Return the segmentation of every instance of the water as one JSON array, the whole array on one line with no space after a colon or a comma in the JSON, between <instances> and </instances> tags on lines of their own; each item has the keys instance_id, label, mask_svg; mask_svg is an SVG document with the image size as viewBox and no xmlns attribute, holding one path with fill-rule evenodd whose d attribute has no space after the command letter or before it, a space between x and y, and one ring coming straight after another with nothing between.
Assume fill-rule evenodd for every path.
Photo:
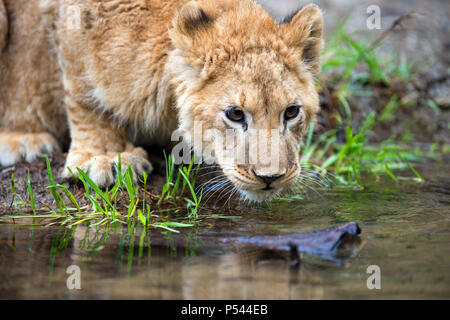
<instances>
[{"instance_id":1,"label":"water","mask_svg":"<svg viewBox=\"0 0 450 320\"><path fill-rule=\"evenodd\" d=\"M308 200L289 203L273 203L270 208L256 208L237 211L219 210L219 214L239 216L232 219L207 219L200 228L185 230L179 235L152 230L148 235L138 228L130 229L119 226L115 228L90 228L80 225L74 230L54 226L40 227L0 225L0 298L19 299L274 299L331 299L450 298L450 184L449 165L429 165L421 170L427 181L424 185L406 181L396 184L386 179L371 183L363 190L330 190ZM310 231L344 223L350 221L358 222L362 230L360 247L357 255L338 264L321 258L303 255L299 265L293 266L288 254L269 252L256 248L223 245L220 240L231 236L274 235ZM66 269L71 265L78 265L81 271L81 290L68 290L66 283L68 276ZM367 289L367 268L371 265L379 266L381 274L381 289Z\"/></svg>"}]
</instances>

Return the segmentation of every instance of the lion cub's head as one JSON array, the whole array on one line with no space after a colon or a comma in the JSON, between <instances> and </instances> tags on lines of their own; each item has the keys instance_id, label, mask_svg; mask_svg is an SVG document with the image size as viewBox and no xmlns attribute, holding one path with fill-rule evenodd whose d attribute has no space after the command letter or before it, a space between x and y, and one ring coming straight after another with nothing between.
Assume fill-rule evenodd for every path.
<instances>
[{"instance_id":1,"label":"lion cub's head","mask_svg":"<svg viewBox=\"0 0 450 320\"><path fill-rule=\"evenodd\" d=\"M308 5L282 23L277 23L262 7L252 0L231 0L226 1L199 1L186 3L178 13L170 33L175 49L169 58L171 71L175 76L173 82L176 92L180 129L184 131L196 154L203 154L204 161L218 163L226 177L240 193L250 200L261 201L270 199L284 190L288 190L300 178L299 147L303 135L320 106L314 79L319 70L322 41L322 13L316 5Z\"/></svg>"}]
</instances>

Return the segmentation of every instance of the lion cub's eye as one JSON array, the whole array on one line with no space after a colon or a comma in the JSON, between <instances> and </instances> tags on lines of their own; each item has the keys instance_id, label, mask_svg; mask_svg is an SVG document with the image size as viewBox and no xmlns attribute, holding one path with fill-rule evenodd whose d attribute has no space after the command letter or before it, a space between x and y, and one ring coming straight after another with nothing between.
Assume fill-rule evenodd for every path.
<instances>
[{"instance_id":1,"label":"lion cub's eye","mask_svg":"<svg viewBox=\"0 0 450 320\"><path fill-rule=\"evenodd\" d=\"M290 106L285 110L284 117L285 121L288 121L293 119L297 117L299 113L301 107L299 105L295 104L294 104Z\"/></svg>"},{"instance_id":2,"label":"lion cub's eye","mask_svg":"<svg viewBox=\"0 0 450 320\"><path fill-rule=\"evenodd\" d=\"M231 108L225 112L227 118L234 122L244 122L245 120L245 116L244 112L236 107L233 107Z\"/></svg>"}]
</instances>

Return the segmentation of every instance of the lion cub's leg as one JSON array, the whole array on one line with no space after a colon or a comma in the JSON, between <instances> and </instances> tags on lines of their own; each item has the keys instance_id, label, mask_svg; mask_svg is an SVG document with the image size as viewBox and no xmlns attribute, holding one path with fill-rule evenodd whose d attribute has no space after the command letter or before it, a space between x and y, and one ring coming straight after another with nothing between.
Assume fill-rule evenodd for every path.
<instances>
[{"instance_id":1,"label":"lion cub's leg","mask_svg":"<svg viewBox=\"0 0 450 320\"><path fill-rule=\"evenodd\" d=\"M51 154L60 151L59 145L55 138L50 133L44 132L30 133L18 131L9 131L4 129L0 129L0 166L9 166L23 160L30 162L34 161L42 154Z\"/></svg>"},{"instance_id":2,"label":"lion cub's leg","mask_svg":"<svg viewBox=\"0 0 450 320\"><path fill-rule=\"evenodd\" d=\"M72 141L62 176L68 179L71 175L67 168L68 167L75 173L77 167L88 173L90 177L95 183L101 187L107 187L113 185L117 177L116 162L117 164L119 153L121 157L122 169L125 170L128 164L132 167L135 180L145 172L150 173L153 169L151 164L147 159L147 153L142 148L134 146L129 140L128 136L122 129L115 127L112 121L104 119L81 104L74 101L67 95L66 100L71 130Z\"/></svg>"}]
</instances>

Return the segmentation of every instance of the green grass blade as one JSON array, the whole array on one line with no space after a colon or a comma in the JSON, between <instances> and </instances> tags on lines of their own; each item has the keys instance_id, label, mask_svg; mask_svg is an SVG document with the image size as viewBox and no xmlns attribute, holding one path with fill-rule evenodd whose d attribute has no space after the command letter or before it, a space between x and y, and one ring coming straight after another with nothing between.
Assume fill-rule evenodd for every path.
<instances>
[{"instance_id":1,"label":"green grass blade","mask_svg":"<svg viewBox=\"0 0 450 320\"><path fill-rule=\"evenodd\" d=\"M34 193L31 185L30 172L31 171L27 170L27 188L30 202L34 217L35 215L36 217L36 210L35 206Z\"/></svg>"}]
</instances>

